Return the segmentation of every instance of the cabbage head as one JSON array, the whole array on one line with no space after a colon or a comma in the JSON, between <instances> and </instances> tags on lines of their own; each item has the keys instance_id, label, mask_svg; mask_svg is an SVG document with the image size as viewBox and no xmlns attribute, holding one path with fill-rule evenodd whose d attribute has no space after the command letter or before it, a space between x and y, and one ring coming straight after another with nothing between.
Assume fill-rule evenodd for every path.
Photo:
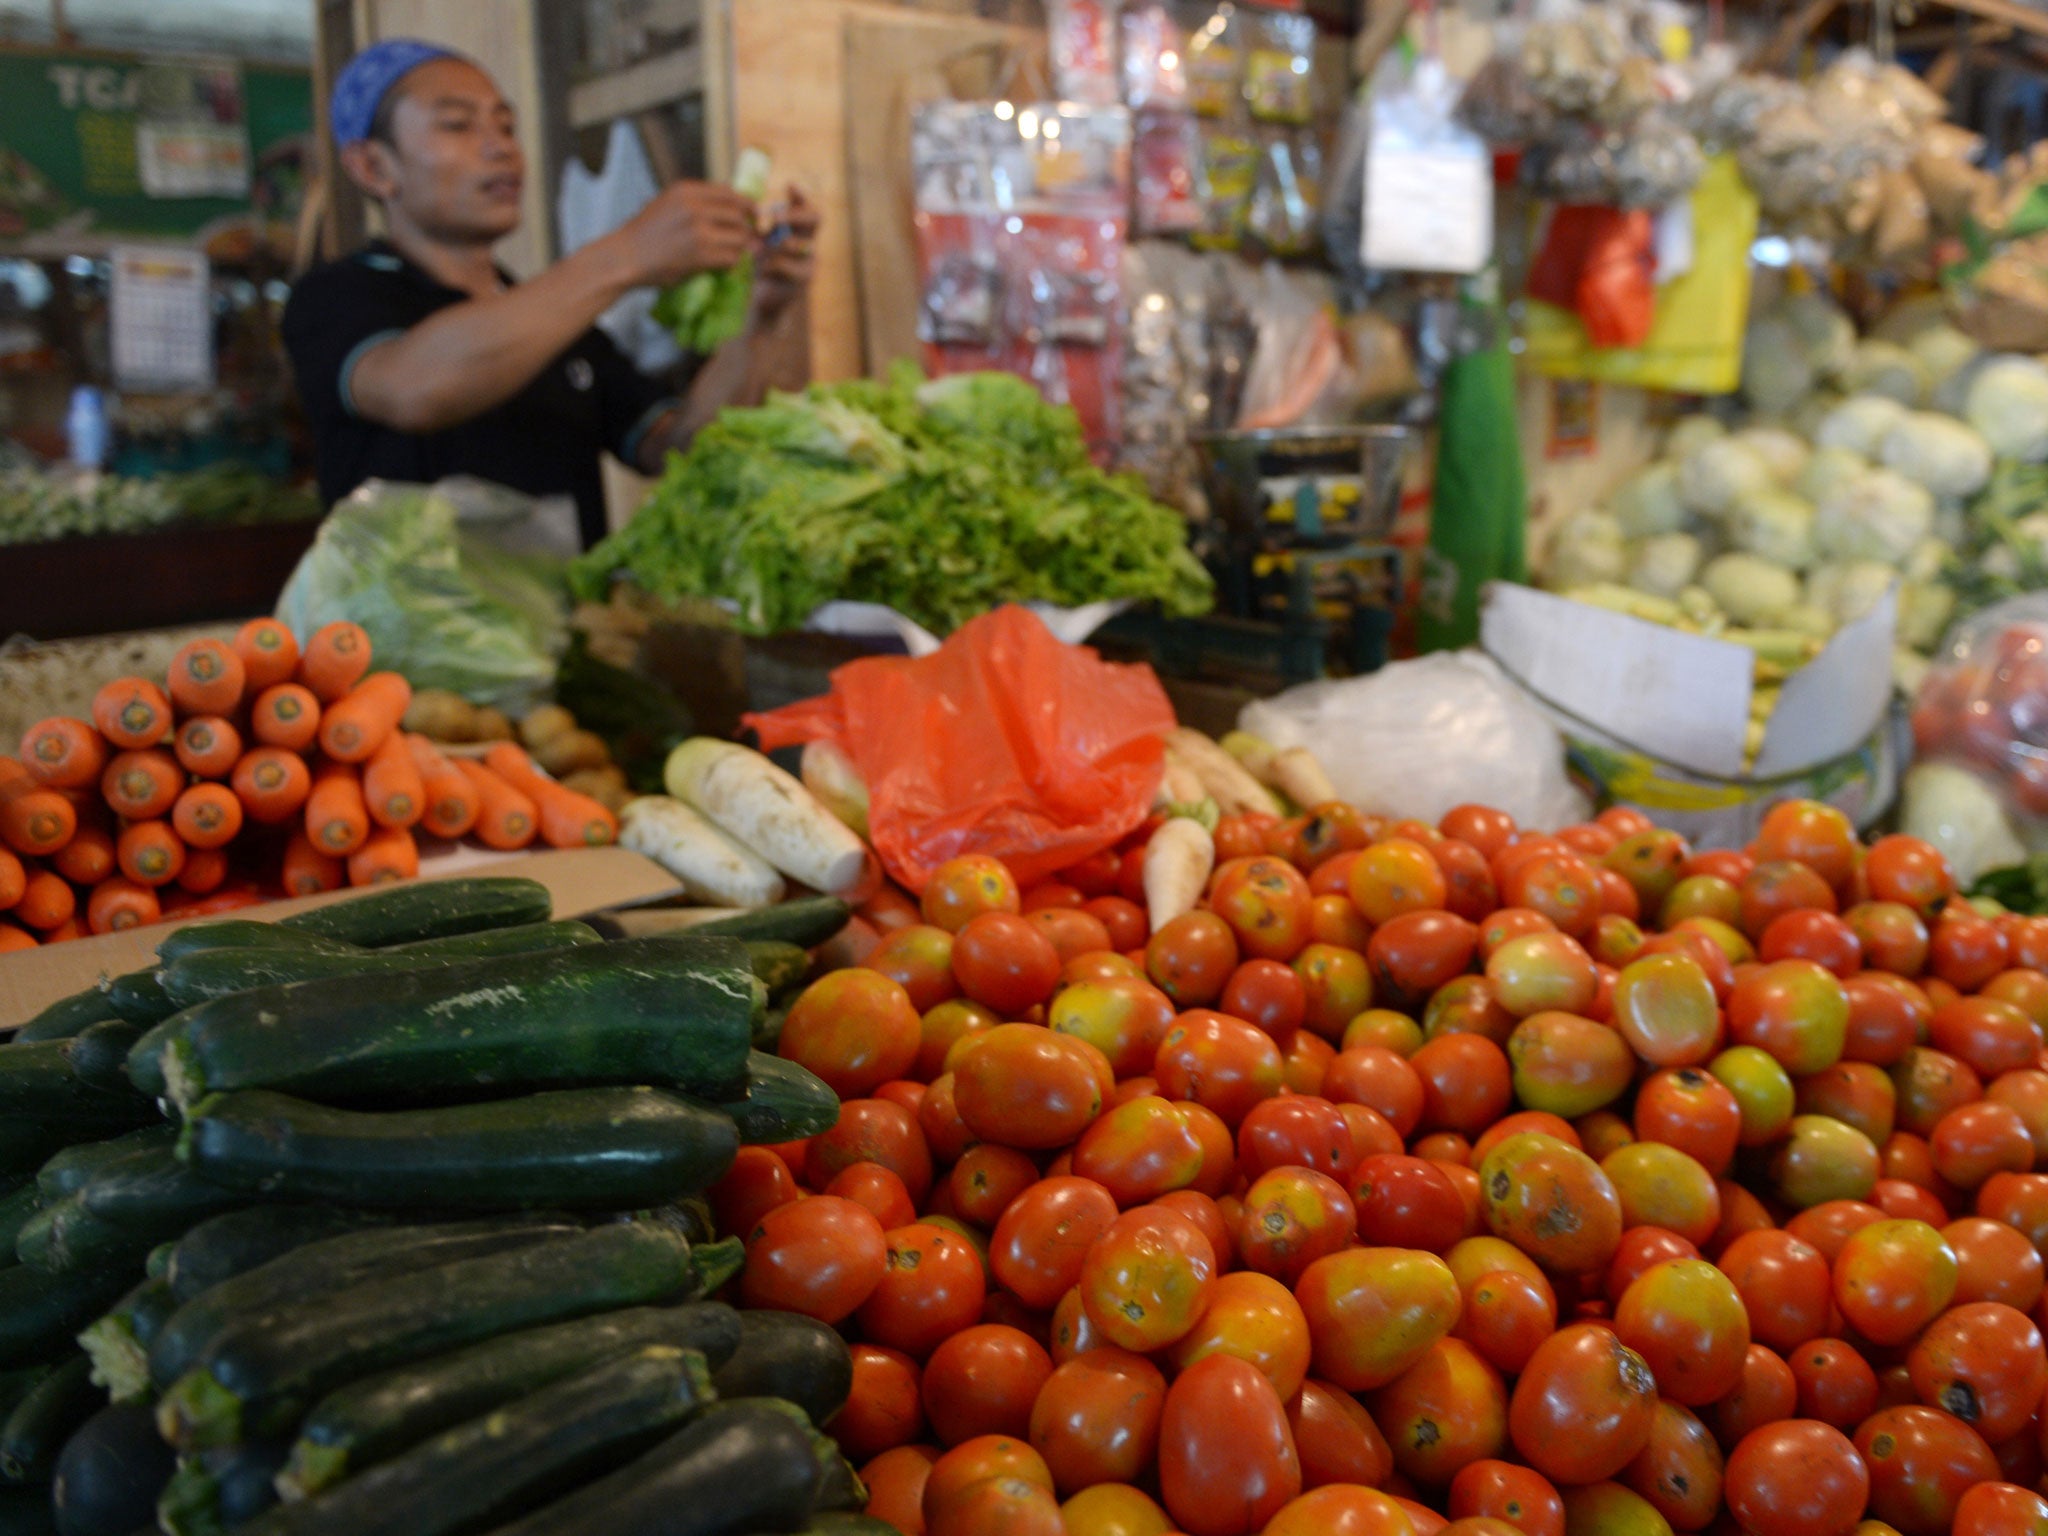
<instances>
[{"instance_id":1,"label":"cabbage head","mask_svg":"<svg viewBox=\"0 0 2048 1536\"><path fill-rule=\"evenodd\" d=\"M1829 491L1817 504L1813 538L1821 556L1838 560L1870 560L1896 567L1931 530L1934 522L1935 500L1926 489L1887 469L1874 469Z\"/></svg>"},{"instance_id":2,"label":"cabbage head","mask_svg":"<svg viewBox=\"0 0 2048 1536\"><path fill-rule=\"evenodd\" d=\"M1740 388L1753 409L1763 414L1776 416L1790 410L1814 388L1818 378L1801 338L1789 319L1780 313L1768 312L1753 317L1744 333Z\"/></svg>"},{"instance_id":3,"label":"cabbage head","mask_svg":"<svg viewBox=\"0 0 2048 1536\"><path fill-rule=\"evenodd\" d=\"M1810 503L1788 491L1772 489L1746 495L1730 512L1726 525L1729 541L1735 550L1752 554L1797 571L1811 564L1816 556L1813 539L1814 509Z\"/></svg>"},{"instance_id":4,"label":"cabbage head","mask_svg":"<svg viewBox=\"0 0 2048 1536\"><path fill-rule=\"evenodd\" d=\"M1816 290L1787 297L1778 310L1799 337L1812 372L1820 379L1834 379L1846 374L1852 363L1858 341L1855 326L1850 316L1826 294Z\"/></svg>"},{"instance_id":5,"label":"cabbage head","mask_svg":"<svg viewBox=\"0 0 2048 1536\"><path fill-rule=\"evenodd\" d=\"M1639 591L1673 600L1695 580L1702 562L1703 551L1699 540L1690 534L1675 532L1648 537L1636 545L1627 576L1627 584Z\"/></svg>"},{"instance_id":6,"label":"cabbage head","mask_svg":"<svg viewBox=\"0 0 2048 1536\"><path fill-rule=\"evenodd\" d=\"M1795 484L1804 470L1811 453L1808 443L1796 433L1782 427L1758 425L1743 429L1734 439L1750 447L1763 457L1780 485L1789 487Z\"/></svg>"},{"instance_id":7,"label":"cabbage head","mask_svg":"<svg viewBox=\"0 0 2048 1536\"><path fill-rule=\"evenodd\" d=\"M1864 457L1850 449L1838 447L1823 447L1814 450L1793 489L1809 502L1816 502L1837 485L1858 477L1871 466Z\"/></svg>"},{"instance_id":8,"label":"cabbage head","mask_svg":"<svg viewBox=\"0 0 2048 1536\"><path fill-rule=\"evenodd\" d=\"M1770 488L1776 482L1768 461L1752 447L1736 438L1721 438L1703 444L1679 463L1679 494L1687 507L1700 515L1715 518L1725 515L1746 495Z\"/></svg>"},{"instance_id":9,"label":"cabbage head","mask_svg":"<svg viewBox=\"0 0 2048 1536\"><path fill-rule=\"evenodd\" d=\"M1825 641L1831 637L1837 627L1831 613L1809 602L1803 600L1783 612L1778 620L1778 627Z\"/></svg>"},{"instance_id":10,"label":"cabbage head","mask_svg":"<svg viewBox=\"0 0 2048 1536\"><path fill-rule=\"evenodd\" d=\"M1702 413L1692 413L1674 422L1666 436L1663 447L1664 457L1680 462L1702 445L1727 435L1727 429L1716 417Z\"/></svg>"},{"instance_id":11,"label":"cabbage head","mask_svg":"<svg viewBox=\"0 0 2048 1536\"><path fill-rule=\"evenodd\" d=\"M1545 583L1556 591L1602 583L1621 582L1628 568L1628 548L1620 526L1613 517L1598 511L1583 511L1571 515L1558 526L1549 545Z\"/></svg>"},{"instance_id":12,"label":"cabbage head","mask_svg":"<svg viewBox=\"0 0 2048 1536\"><path fill-rule=\"evenodd\" d=\"M1709 563L1701 577L1701 583L1718 607L1739 625L1758 627L1776 627L1784 614L1800 602L1801 590L1798 578L1787 569L1752 554L1736 552L1719 556Z\"/></svg>"},{"instance_id":13,"label":"cabbage head","mask_svg":"<svg viewBox=\"0 0 2048 1536\"><path fill-rule=\"evenodd\" d=\"M1971 383L1963 411L1971 426L1981 433L1997 456L2032 462L2048 461L2048 367L2028 357L2002 356L1982 366Z\"/></svg>"},{"instance_id":14,"label":"cabbage head","mask_svg":"<svg viewBox=\"0 0 2048 1536\"><path fill-rule=\"evenodd\" d=\"M1936 392L1949 380L1969 365L1981 349L1973 338L1950 324L1942 323L1931 326L1915 335L1908 344L1908 349L1926 370Z\"/></svg>"},{"instance_id":15,"label":"cabbage head","mask_svg":"<svg viewBox=\"0 0 2048 1536\"><path fill-rule=\"evenodd\" d=\"M1926 365L1906 348L1890 342L1871 339L1859 342L1844 381L1853 392L1887 397L1907 406L1918 406L1929 396L1933 383Z\"/></svg>"},{"instance_id":16,"label":"cabbage head","mask_svg":"<svg viewBox=\"0 0 2048 1536\"><path fill-rule=\"evenodd\" d=\"M1670 460L1653 462L1626 481L1609 499L1609 509L1628 538L1639 539L1681 531L1688 519L1688 513L1679 495L1678 466Z\"/></svg>"},{"instance_id":17,"label":"cabbage head","mask_svg":"<svg viewBox=\"0 0 2048 1536\"><path fill-rule=\"evenodd\" d=\"M1813 441L1816 448L1844 448L1868 459L1874 459L1885 436L1906 414L1907 408L1896 400L1874 395L1856 395L1845 401L1826 416L1816 428Z\"/></svg>"},{"instance_id":18,"label":"cabbage head","mask_svg":"<svg viewBox=\"0 0 2048 1536\"><path fill-rule=\"evenodd\" d=\"M1817 566L1808 574L1804 601L1828 613L1838 626L1850 623L1866 614L1884 595L1897 576L1890 566L1873 561L1844 561Z\"/></svg>"},{"instance_id":19,"label":"cabbage head","mask_svg":"<svg viewBox=\"0 0 2048 1536\"><path fill-rule=\"evenodd\" d=\"M1993 457L1987 441L1967 424L1934 412L1915 411L1907 414L1886 433L1879 450L1879 462L1939 497L1964 498L1975 494L1989 481Z\"/></svg>"}]
</instances>

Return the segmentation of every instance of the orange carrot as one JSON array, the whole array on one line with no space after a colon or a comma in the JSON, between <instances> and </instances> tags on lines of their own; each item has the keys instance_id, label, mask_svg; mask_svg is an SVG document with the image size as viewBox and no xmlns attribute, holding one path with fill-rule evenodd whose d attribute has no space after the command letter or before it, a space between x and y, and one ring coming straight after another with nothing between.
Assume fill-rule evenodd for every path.
<instances>
[{"instance_id":1,"label":"orange carrot","mask_svg":"<svg viewBox=\"0 0 2048 1536\"><path fill-rule=\"evenodd\" d=\"M70 842L52 858L52 866L65 878L80 886L93 887L116 872L113 836L102 826L81 824Z\"/></svg>"},{"instance_id":2,"label":"orange carrot","mask_svg":"<svg viewBox=\"0 0 2048 1536\"><path fill-rule=\"evenodd\" d=\"M10 850L0 847L0 910L12 909L20 900L26 887L29 872L19 857Z\"/></svg>"},{"instance_id":3,"label":"orange carrot","mask_svg":"<svg viewBox=\"0 0 2048 1536\"><path fill-rule=\"evenodd\" d=\"M183 867L176 878L176 885L181 890L194 895L202 896L210 894L224 884L229 870L229 857L222 848L189 849Z\"/></svg>"},{"instance_id":4,"label":"orange carrot","mask_svg":"<svg viewBox=\"0 0 2048 1536\"><path fill-rule=\"evenodd\" d=\"M531 799L481 763L465 758L450 759L469 782L477 797L478 815L472 831L487 847L503 850L524 848L532 842L537 830L537 809Z\"/></svg>"},{"instance_id":5,"label":"orange carrot","mask_svg":"<svg viewBox=\"0 0 2048 1536\"><path fill-rule=\"evenodd\" d=\"M168 814L186 783L186 775L171 753L158 748L125 751L113 757L102 777L101 790L107 804L115 813L128 820L148 820Z\"/></svg>"},{"instance_id":6,"label":"orange carrot","mask_svg":"<svg viewBox=\"0 0 2048 1536\"><path fill-rule=\"evenodd\" d=\"M310 895L341 888L346 877L343 861L321 852L300 832L294 832L286 844L282 862L282 886L287 897Z\"/></svg>"},{"instance_id":7,"label":"orange carrot","mask_svg":"<svg viewBox=\"0 0 2048 1536\"><path fill-rule=\"evenodd\" d=\"M156 891L116 875L102 882L92 890L87 903L87 923L92 933L101 934L152 924L162 919L162 906Z\"/></svg>"},{"instance_id":8,"label":"orange carrot","mask_svg":"<svg viewBox=\"0 0 2048 1536\"><path fill-rule=\"evenodd\" d=\"M180 794L173 808L171 817L173 828L190 849L217 850L231 842L240 831L244 821L244 807L233 791L223 784L202 782L190 786Z\"/></svg>"},{"instance_id":9,"label":"orange carrot","mask_svg":"<svg viewBox=\"0 0 2048 1536\"><path fill-rule=\"evenodd\" d=\"M371 663L371 640L361 627L346 621L337 621L323 627L312 636L299 662L299 678L323 704L337 701L347 694L367 672Z\"/></svg>"},{"instance_id":10,"label":"orange carrot","mask_svg":"<svg viewBox=\"0 0 2048 1536\"><path fill-rule=\"evenodd\" d=\"M238 707L246 685L246 671L238 654L219 640L203 639L191 642L176 653L170 665L168 683L171 699L181 714L227 715Z\"/></svg>"},{"instance_id":11,"label":"orange carrot","mask_svg":"<svg viewBox=\"0 0 2048 1536\"><path fill-rule=\"evenodd\" d=\"M18 854L29 856L49 856L68 844L77 827L77 810L63 792L41 787L16 758L0 755L0 840Z\"/></svg>"},{"instance_id":12,"label":"orange carrot","mask_svg":"<svg viewBox=\"0 0 2048 1536\"><path fill-rule=\"evenodd\" d=\"M243 663L247 688L251 693L289 680L298 664L300 653L296 638L289 629L274 619L260 618L247 622L235 635L232 643L235 653Z\"/></svg>"},{"instance_id":13,"label":"orange carrot","mask_svg":"<svg viewBox=\"0 0 2048 1536\"><path fill-rule=\"evenodd\" d=\"M0 920L0 955L23 951L40 947L38 939L23 928L4 920Z\"/></svg>"},{"instance_id":14,"label":"orange carrot","mask_svg":"<svg viewBox=\"0 0 2048 1536\"><path fill-rule=\"evenodd\" d=\"M105 741L89 723L70 717L53 717L37 723L24 734L20 759L32 777L48 787L63 789L82 788L96 785L109 755Z\"/></svg>"},{"instance_id":15,"label":"orange carrot","mask_svg":"<svg viewBox=\"0 0 2048 1536\"><path fill-rule=\"evenodd\" d=\"M225 913L261 904L275 897L245 883L223 887L205 895L195 896L174 885L169 889L165 904L166 914L175 911L180 918L194 918Z\"/></svg>"},{"instance_id":16,"label":"orange carrot","mask_svg":"<svg viewBox=\"0 0 2048 1536\"><path fill-rule=\"evenodd\" d=\"M463 837L474 826L478 813L478 797L472 784L429 739L421 735L406 734L404 741L421 776L424 790L423 810L420 825L435 836L452 839Z\"/></svg>"},{"instance_id":17,"label":"orange carrot","mask_svg":"<svg viewBox=\"0 0 2048 1536\"><path fill-rule=\"evenodd\" d=\"M422 820L425 801L425 790L422 777L401 732L393 730L364 766L363 786L367 809L372 820L380 826L408 828Z\"/></svg>"},{"instance_id":18,"label":"orange carrot","mask_svg":"<svg viewBox=\"0 0 2048 1536\"><path fill-rule=\"evenodd\" d=\"M123 830L116 841L116 856L121 874L139 884L154 887L164 885L175 879L182 869L186 858L185 846L168 823L160 820L134 822Z\"/></svg>"},{"instance_id":19,"label":"orange carrot","mask_svg":"<svg viewBox=\"0 0 2048 1536\"><path fill-rule=\"evenodd\" d=\"M23 894L10 913L18 921L36 930L49 930L68 920L76 910L76 895L69 883L51 870L38 870L28 876Z\"/></svg>"},{"instance_id":20,"label":"orange carrot","mask_svg":"<svg viewBox=\"0 0 2048 1536\"><path fill-rule=\"evenodd\" d=\"M320 705L310 690L297 683L282 683L266 688L256 699L252 710L251 729L256 741L301 752L312 744L317 734L320 720Z\"/></svg>"},{"instance_id":21,"label":"orange carrot","mask_svg":"<svg viewBox=\"0 0 2048 1536\"><path fill-rule=\"evenodd\" d=\"M43 933L42 940L44 946L86 937L89 932L75 911L73 916Z\"/></svg>"},{"instance_id":22,"label":"orange carrot","mask_svg":"<svg viewBox=\"0 0 2048 1536\"><path fill-rule=\"evenodd\" d=\"M404 827L382 827L371 833L362 845L347 861L349 883L354 887L415 878L419 868L417 848L412 833Z\"/></svg>"},{"instance_id":23,"label":"orange carrot","mask_svg":"<svg viewBox=\"0 0 2048 1536\"><path fill-rule=\"evenodd\" d=\"M91 709L92 721L111 745L125 750L156 746L169 734L173 720L170 702L156 685L139 677L123 677L107 684L96 693Z\"/></svg>"},{"instance_id":24,"label":"orange carrot","mask_svg":"<svg viewBox=\"0 0 2048 1536\"><path fill-rule=\"evenodd\" d=\"M399 673L381 671L364 678L345 697L327 707L320 721L319 737L322 750L338 763L360 763L366 761L397 728L411 700L411 687Z\"/></svg>"},{"instance_id":25,"label":"orange carrot","mask_svg":"<svg viewBox=\"0 0 2048 1536\"><path fill-rule=\"evenodd\" d=\"M607 846L617 840L618 818L597 800L567 788L539 771L522 748L511 742L499 742L485 753L485 765L534 801L538 811L541 838L553 847Z\"/></svg>"},{"instance_id":26,"label":"orange carrot","mask_svg":"<svg viewBox=\"0 0 2048 1536\"><path fill-rule=\"evenodd\" d=\"M312 787L305 806L305 832L315 847L331 856L344 857L361 847L369 832L369 819L358 772L348 765L328 763L314 773Z\"/></svg>"},{"instance_id":27,"label":"orange carrot","mask_svg":"<svg viewBox=\"0 0 2048 1536\"><path fill-rule=\"evenodd\" d=\"M221 781L228 777L242 753L241 735L230 721L218 715L199 715L188 719L179 729L176 736L175 754L180 764L190 773L202 779Z\"/></svg>"},{"instance_id":28,"label":"orange carrot","mask_svg":"<svg viewBox=\"0 0 2048 1536\"><path fill-rule=\"evenodd\" d=\"M238 762L230 781L234 792L242 802L249 820L265 825L276 825L291 820L305 803L311 786L310 772L304 760L295 753L267 745L250 750Z\"/></svg>"}]
</instances>

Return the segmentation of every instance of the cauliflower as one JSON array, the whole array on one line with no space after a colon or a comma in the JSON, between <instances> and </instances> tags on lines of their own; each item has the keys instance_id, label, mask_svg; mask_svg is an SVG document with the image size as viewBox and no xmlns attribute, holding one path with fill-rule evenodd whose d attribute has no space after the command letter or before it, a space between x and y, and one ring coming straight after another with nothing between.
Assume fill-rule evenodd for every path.
<instances>
[{"instance_id":1,"label":"cauliflower","mask_svg":"<svg viewBox=\"0 0 2048 1536\"><path fill-rule=\"evenodd\" d=\"M1852 364L1857 342L1855 326L1849 315L1826 294L1814 290L1788 298L1778 310L1798 336L1813 374L1822 380L1841 377Z\"/></svg>"},{"instance_id":2,"label":"cauliflower","mask_svg":"<svg viewBox=\"0 0 2048 1536\"><path fill-rule=\"evenodd\" d=\"M1843 448L1869 459L1874 458L1884 437L1906 414L1907 408L1895 400L1875 395L1856 395L1845 401L1819 423L1813 438L1815 448Z\"/></svg>"},{"instance_id":3,"label":"cauliflower","mask_svg":"<svg viewBox=\"0 0 2048 1536\"><path fill-rule=\"evenodd\" d=\"M1556 530L1549 545L1546 584L1557 590L1603 583L1619 583L1626 571L1629 558L1625 539L1618 523L1609 514L1584 510L1565 519Z\"/></svg>"},{"instance_id":4,"label":"cauliflower","mask_svg":"<svg viewBox=\"0 0 2048 1536\"><path fill-rule=\"evenodd\" d=\"M1800 336L1789 319L1781 314L1768 312L1752 317L1744 335L1741 371L1741 390L1757 412L1775 416L1791 409L1815 387L1817 377Z\"/></svg>"},{"instance_id":5,"label":"cauliflower","mask_svg":"<svg viewBox=\"0 0 2048 1536\"><path fill-rule=\"evenodd\" d=\"M1956 593L1942 582L1908 581L1901 585L1897 616L1897 637L1900 642L1918 651L1931 651L1938 645L1956 606Z\"/></svg>"},{"instance_id":6,"label":"cauliflower","mask_svg":"<svg viewBox=\"0 0 2048 1536\"><path fill-rule=\"evenodd\" d=\"M1645 538L1636 547L1627 578L1628 585L1639 591L1673 600L1693 582L1702 562L1702 548L1698 539L1682 531Z\"/></svg>"},{"instance_id":7,"label":"cauliflower","mask_svg":"<svg viewBox=\"0 0 2048 1536\"><path fill-rule=\"evenodd\" d=\"M1727 435L1725 427L1717 418L1701 413L1695 413L1681 418L1669 429L1663 447L1665 457L1674 461L1681 461L1702 445Z\"/></svg>"},{"instance_id":8,"label":"cauliflower","mask_svg":"<svg viewBox=\"0 0 2048 1536\"><path fill-rule=\"evenodd\" d=\"M1836 626L1831 614L1823 609L1803 600L1781 613L1778 627L1825 641L1834 633Z\"/></svg>"},{"instance_id":9,"label":"cauliflower","mask_svg":"<svg viewBox=\"0 0 2048 1536\"><path fill-rule=\"evenodd\" d=\"M1786 490L1770 489L1746 495L1729 514L1726 527L1730 543L1736 550L1752 554L1794 570L1802 569L1814 560L1813 525L1815 513L1811 504Z\"/></svg>"},{"instance_id":10,"label":"cauliflower","mask_svg":"<svg viewBox=\"0 0 2048 1536\"><path fill-rule=\"evenodd\" d=\"M1700 582L1717 606L1738 624L1756 627L1776 627L1783 614L1800 602L1800 583L1794 573L1755 555L1739 552L1720 555L1707 565Z\"/></svg>"},{"instance_id":11,"label":"cauliflower","mask_svg":"<svg viewBox=\"0 0 2048 1536\"><path fill-rule=\"evenodd\" d=\"M1983 437L1964 423L1934 412L1910 411L1886 433L1879 447L1879 461L1939 497L1970 497L1989 481L1993 456Z\"/></svg>"},{"instance_id":12,"label":"cauliflower","mask_svg":"<svg viewBox=\"0 0 2048 1536\"><path fill-rule=\"evenodd\" d=\"M1676 532L1684 526L1688 515L1679 495L1677 464L1660 460L1646 467L1622 485L1610 499L1609 509L1628 538L1637 539Z\"/></svg>"},{"instance_id":13,"label":"cauliflower","mask_svg":"<svg viewBox=\"0 0 2048 1536\"><path fill-rule=\"evenodd\" d=\"M1981 350L1975 340L1952 325L1943 323L1930 326L1917 334L1907 343L1908 349L1926 370L1937 394L1945 383L1968 366Z\"/></svg>"},{"instance_id":14,"label":"cauliflower","mask_svg":"<svg viewBox=\"0 0 2048 1536\"><path fill-rule=\"evenodd\" d=\"M1810 443L1814 441L1820 425L1847 397L1838 391L1830 389L1818 390L1804 400L1785 420L1785 425Z\"/></svg>"},{"instance_id":15,"label":"cauliflower","mask_svg":"<svg viewBox=\"0 0 2048 1536\"><path fill-rule=\"evenodd\" d=\"M2048 461L2048 367L2030 358L2003 355L1982 366L1969 386L1963 415L1984 436L1996 456L2032 462Z\"/></svg>"},{"instance_id":16,"label":"cauliflower","mask_svg":"<svg viewBox=\"0 0 2048 1536\"><path fill-rule=\"evenodd\" d=\"M1933 382L1926 366L1910 351L1893 343L1871 339L1858 344L1844 380L1852 391L1890 398L1904 405L1917 406L1928 397Z\"/></svg>"},{"instance_id":17,"label":"cauliflower","mask_svg":"<svg viewBox=\"0 0 2048 1536\"><path fill-rule=\"evenodd\" d=\"M1758 425L1746 428L1734 436L1736 440L1751 448L1763 457L1779 485L1789 487L1798 480L1812 452L1806 441L1795 433L1780 427Z\"/></svg>"},{"instance_id":18,"label":"cauliflower","mask_svg":"<svg viewBox=\"0 0 2048 1536\"><path fill-rule=\"evenodd\" d=\"M1932 531L1935 509L1934 499L1926 489L1887 469L1874 469L1829 491L1817 504L1813 530L1815 546L1824 557L1842 560L1873 560L1896 566Z\"/></svg>"},{"instance_id":19,"label":"cauliflower","mask_svg":"<svg viewBox=\"0 0 2048 1536\"><path fill-rule=\"evenodd\" d=\"M1857 477L1870 467L1866 459L1850 449L1837 447L1825 447L1814 450L1792 489L1809 502L1816 502L1837 485Z\"/></svg>"},{"instance_id":20,"label":"cauliflower","mask_svg":"<svg viewBox=\"0 0 2048 1536\"><path fill-rule=\"evenodd\" d=\"M1888 565L1870 561L1848 561L1817 566L1807 576L1804 602L1825 612L1838 626L1850 623L1866 614L1884 595L1896 578L1895 573Z\"/></svg>"},{"instance_id":21,"label":"cauliflower","mask_svg":"<svg viewBox=\"0 0 2048 1536\"><path fill-rule=\"evenodd\" d=\"M1943 853L1957 882L1967 885L1985 870L2023 861L2027 855L2009 820L2003 802L1992 783L1972 770L1944 762L1918 762L1904 777L1900 831L1927 840Z\"/></svg>"},{"instance_id":22,"label":"cauliflower","mask_svg":"<svg viewBox=\"0 0 2048 1536\"><path fill-rule=\"evenodd\" d=\"M1724 437L1705 443L1679 463L1680 497L1689 509L1706 517L1723 516L1746 495L1772 487L1775 481L1769 463L1754 448L1738 439Z\"/></svg>"}]
</instances>

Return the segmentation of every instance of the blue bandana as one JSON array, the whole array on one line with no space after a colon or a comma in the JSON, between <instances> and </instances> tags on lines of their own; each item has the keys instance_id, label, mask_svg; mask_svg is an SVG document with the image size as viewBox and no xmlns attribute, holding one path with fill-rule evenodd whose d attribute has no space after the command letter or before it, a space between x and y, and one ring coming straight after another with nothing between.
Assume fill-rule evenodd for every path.
<instances>
[{"instance_id":1,"label":"blue bandana","mask_svg":"<svg viewBox=\"0 0 2048 1536\"><path fill-rule=\"evenodd\" d=\"M378 110L391 88L405 75L420 65L439 58L460 57L452 49L417 39L393 38L377 42L354 56L342 70L334 85L330 103L330 122L337 149L368 139Z\"/></svg>"}]
</instances>

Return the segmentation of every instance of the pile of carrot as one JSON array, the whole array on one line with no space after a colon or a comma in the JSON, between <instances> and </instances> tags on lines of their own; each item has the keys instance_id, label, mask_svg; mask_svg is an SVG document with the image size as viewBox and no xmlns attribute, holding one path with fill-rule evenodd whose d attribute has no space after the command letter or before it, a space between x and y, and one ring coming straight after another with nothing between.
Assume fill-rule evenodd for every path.
<instances>
[{"instance_id":1,"label":"pile of carrot","mask_svg":"<svg viewBox=\"0 0 2048 1536\"><path fill-rule=\"evenodd\" d=\"M616 840L617 820L604 806L543 774L517 744L498 742L479 760L446 757L431 741L400 729L412 689L399 673L373 671L370 637L354 623L335 622L314 633L303 649L284 625L263 618L244 625L231 642L198 639L176 653L163 687L142 677L121 677L98 690L87 719L43 719L24 733L18 756L0 755L0 953L85 935L418 874L418 837L472 838L494 849L600 845Z\"/></svg>"}]
</instances>

